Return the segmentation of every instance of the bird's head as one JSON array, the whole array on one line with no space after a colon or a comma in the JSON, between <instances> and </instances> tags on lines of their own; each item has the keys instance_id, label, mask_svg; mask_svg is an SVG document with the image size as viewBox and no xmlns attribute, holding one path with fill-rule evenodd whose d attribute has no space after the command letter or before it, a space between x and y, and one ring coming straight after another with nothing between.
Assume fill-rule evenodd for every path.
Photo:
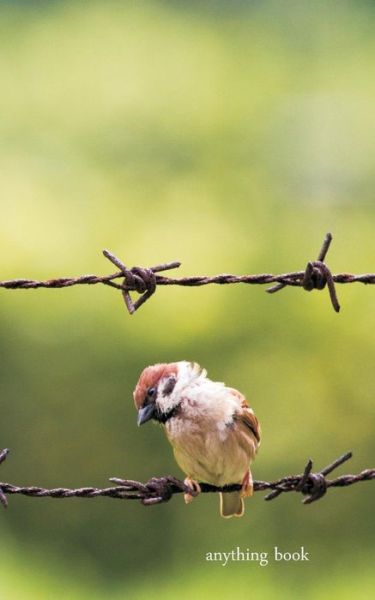
<instances>
[{"instance_id":1,"label":"bird's head","mask_svg":"<svg viewBox=\"0 0 375 600\"><path fill-rule=\"evenodd\" d=\"M182 395L184 388L194 380L201 376L205 377L205 371L201 369L197 363L190 363L186 361L181 361L174 363L163 363L150 366L143 370L133 393L135 405L138 412L138 425L141 425L152 419L161 423L165 423L168 419L176 414L181 403Z\"/></svg>"}]
</instances>

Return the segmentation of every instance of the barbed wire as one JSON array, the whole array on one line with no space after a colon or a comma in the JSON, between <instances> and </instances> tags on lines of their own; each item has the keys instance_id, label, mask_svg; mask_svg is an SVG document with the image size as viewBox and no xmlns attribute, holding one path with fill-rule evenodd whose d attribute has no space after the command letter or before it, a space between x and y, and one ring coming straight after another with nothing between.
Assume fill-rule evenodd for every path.
<instances>
[{"instance_id":1,"label":"barbed wire","mask_svg":"<svg viewBox=\"0 0 375 600\"><path fill-rule=\"evenodd\" d=\"M125 500L138 500L144 505L153 505L169 501L174 494L187 493L193 496L197 496L198 492L187 485L182 481L172 476L152 478L145 483L133 480L114 478L109 479L117 486L107 488L85 487L71 489L61 487L49 489L33 486L16 486L10 483L0 482L0 501L6 509L8 505L7 495L18 494L30 497L70 498L75 497L86 498L107 497ZM326 479L327 475L352 457L352 453L348 452L318 472L312 472L313 462L309 460L302 474L283 477L273 482L253 481L254 492L272 490L263 498L267 501L273 500L283 493L292 492L300 493L304 496L303 503L308 504L318 500L324 496L329 488L337 487L342 488L361 482L375 479L375 469L367 469L356 475L343 475L332 480ZM235 484L219 487L204 483L200 483L201 493L223 492L227 493L240 490L241 484ZM0 452L0 464L4 462L10 450L5 449Z\"/></svg>"},{"instance_id":2,"label":"barbed wire","mask_svg":"<svg viewBox=\"0 0 375 600\"><path fill-rule=\"evenodd\" d=\"M181 263L177 261L161 264L149 268L137 267L127 268L121 260L108 250L103 250L104 256L120 270L112 274L103 276L91 275L84 275L77 277L64 277L45 280L17 279L0 281L0 288L9 289L31 289L44 288L53 289L69 287L77 285L89 285L102 284L113 287L121 291L128 311L131 315L147 300L154 294L158 286L174 285L192 287L214 284L220 285L241 283L254 285L255 284L263 285L273 283L277 284L266 290L269 293L274 293L287 286L300 287L309 292L314 289L323 290L327 285L332 305L336 312L340 312L340 305L337 298L335 284L361 283L366 284L375 284L375 273L355 274L345 273L333 274L324 261L332 240L332 235L327 233L317 260L308 262L305 270L276 275L272 274L239 275L227 274L221 274L213 276L191 276L179 278L166 277L157 273L180 267ZM129 292L136 292L141 296L134 302ZM117 279L124 279L121 284L116 282Z\"/></svg>"}]
</instances>

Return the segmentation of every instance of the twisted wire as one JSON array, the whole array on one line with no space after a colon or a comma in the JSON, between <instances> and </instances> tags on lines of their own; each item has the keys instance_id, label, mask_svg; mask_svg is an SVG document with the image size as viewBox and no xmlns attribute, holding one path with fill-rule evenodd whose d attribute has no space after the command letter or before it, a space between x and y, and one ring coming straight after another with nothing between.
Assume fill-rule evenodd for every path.
<instances>
[{"instance_id":1,"label":"twisted wire","mask_svg":"<svg viewBox=\"0 0 375 600\"><path fill-rule=\"evenodd\" d=\"M169 286L174 285L188 287L195 287L213 284L219 285L236 284L262 285L271 284L276 284L265 291L269 293L274 293L288 286L293 287L300 287L307 291L323 290L327 285L332 306L337 313L341 310L337 295L335 284L350 284L354 283L375 284L375 273L354 274L346 273L333 274L325 262L325 258L332 240L332 236L329 232L325 237L322 247L316 260L308 262L305 270L276 274L267 273L246 275L220 274L212 276L202 275L177 278L167 277L158 273L168 270L178 268L182 264L177 261L161 264L148 268L138 266L129 268L117 257L107 249L103 251L104 256L120 270L108 275L99 276L91 274L74 277L62 277L45 280L15 279L0 281L0 288L13 290L18 289L34 289L43 288L54 289L70 287L77 285L90 285L103 284L117 289L121 291L128 312L132 314L154 294L158 286ZM140 296L134 301L131 296L130 292L135 292ZM117 282L121 279L122 283Z\"/></svg>"},{"instance_id":2,"label":"twisted wire","mask_svg":"<svg viewBox=\"0 0 375 600\"><path fill-rule=\"evenodd\" d=\"M8 504L7 495L15 494L39 498L89 498L106 497L127 500L138 500L144 505L153 505L169 501L174 494L187 493L197 497L198 492L190 487L182 481L172 476L157 477L152 478L145 483L133 480L114 478L110 478L111 482L117 485L105 488L100 488L88 486L73 489L61 487L49 489L37 486L18 486L4 482L0 482L0 501L5 508ZM263 498L268 501L273 500L283 493L294 492L302 494L304 504L309 504L320 499L326 494L328 489L335 487L342 488L361 482L375 479L375 469L367 469L355 475L348 474L329 481L326 476L353 456L350 451L316 473L312 472L313 462L309 460L302 474L287 476L271 482L254 480L253 485L254 492L272 490ZM220 492L227 493L241 490L241 484L233 484L220 487L205 483L200 483L201 493L213 493ZM8 448L0 451L0 464L4 462L9 452Z\"/></svg>"}]
</instances>

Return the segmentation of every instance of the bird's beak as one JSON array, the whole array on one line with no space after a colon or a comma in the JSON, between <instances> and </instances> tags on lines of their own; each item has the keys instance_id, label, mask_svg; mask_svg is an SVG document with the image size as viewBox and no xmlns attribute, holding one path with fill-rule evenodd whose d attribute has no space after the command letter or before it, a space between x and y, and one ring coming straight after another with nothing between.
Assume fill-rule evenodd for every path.
<instances>
[{"instance_id":1,"label":"bird's beak","mask_svg":"<svg viewBox=\"0 0 375 600\"><path fill-rule=\"evenodd\" d=\"M155 414L156 410L155 403L152 403L140 408L138 411L138 415L137 422L138 426L139 426L145 423L151 419L152 419Z\"/></svg>"}]
</instances>

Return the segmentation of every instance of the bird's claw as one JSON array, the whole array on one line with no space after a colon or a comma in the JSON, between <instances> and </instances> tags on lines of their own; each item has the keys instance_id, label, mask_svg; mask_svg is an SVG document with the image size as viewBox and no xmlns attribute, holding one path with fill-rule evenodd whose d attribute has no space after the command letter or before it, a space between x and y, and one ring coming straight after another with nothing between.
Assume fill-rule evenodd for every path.
<instances>
[{"instance_id":1,"label":"bird's claw","mask_svg":"<svg viewBox=\"0 0 375 600\"><path fill-rule=\"evenodd\" d=\"M253 482L252 475L250 470L248 470L245 474L242 481L242 487L240 493L241 498L251 497L253 494Z\"/></svg>"},{"instance_id":2,"label":"bird's claw","mask_svg":"<svg viewBox=\"0 0 375 600\"><path fill-rule=\"evenodd\" d=\"M200 493L201 493L201 489L199 483L191 478L187 476L184 480L184 485L190 488L191 488L194 493L186 492L184 494L184 500L186 504L188 504L192 501L194 497Z\"/></svg>"}]
</instances>

